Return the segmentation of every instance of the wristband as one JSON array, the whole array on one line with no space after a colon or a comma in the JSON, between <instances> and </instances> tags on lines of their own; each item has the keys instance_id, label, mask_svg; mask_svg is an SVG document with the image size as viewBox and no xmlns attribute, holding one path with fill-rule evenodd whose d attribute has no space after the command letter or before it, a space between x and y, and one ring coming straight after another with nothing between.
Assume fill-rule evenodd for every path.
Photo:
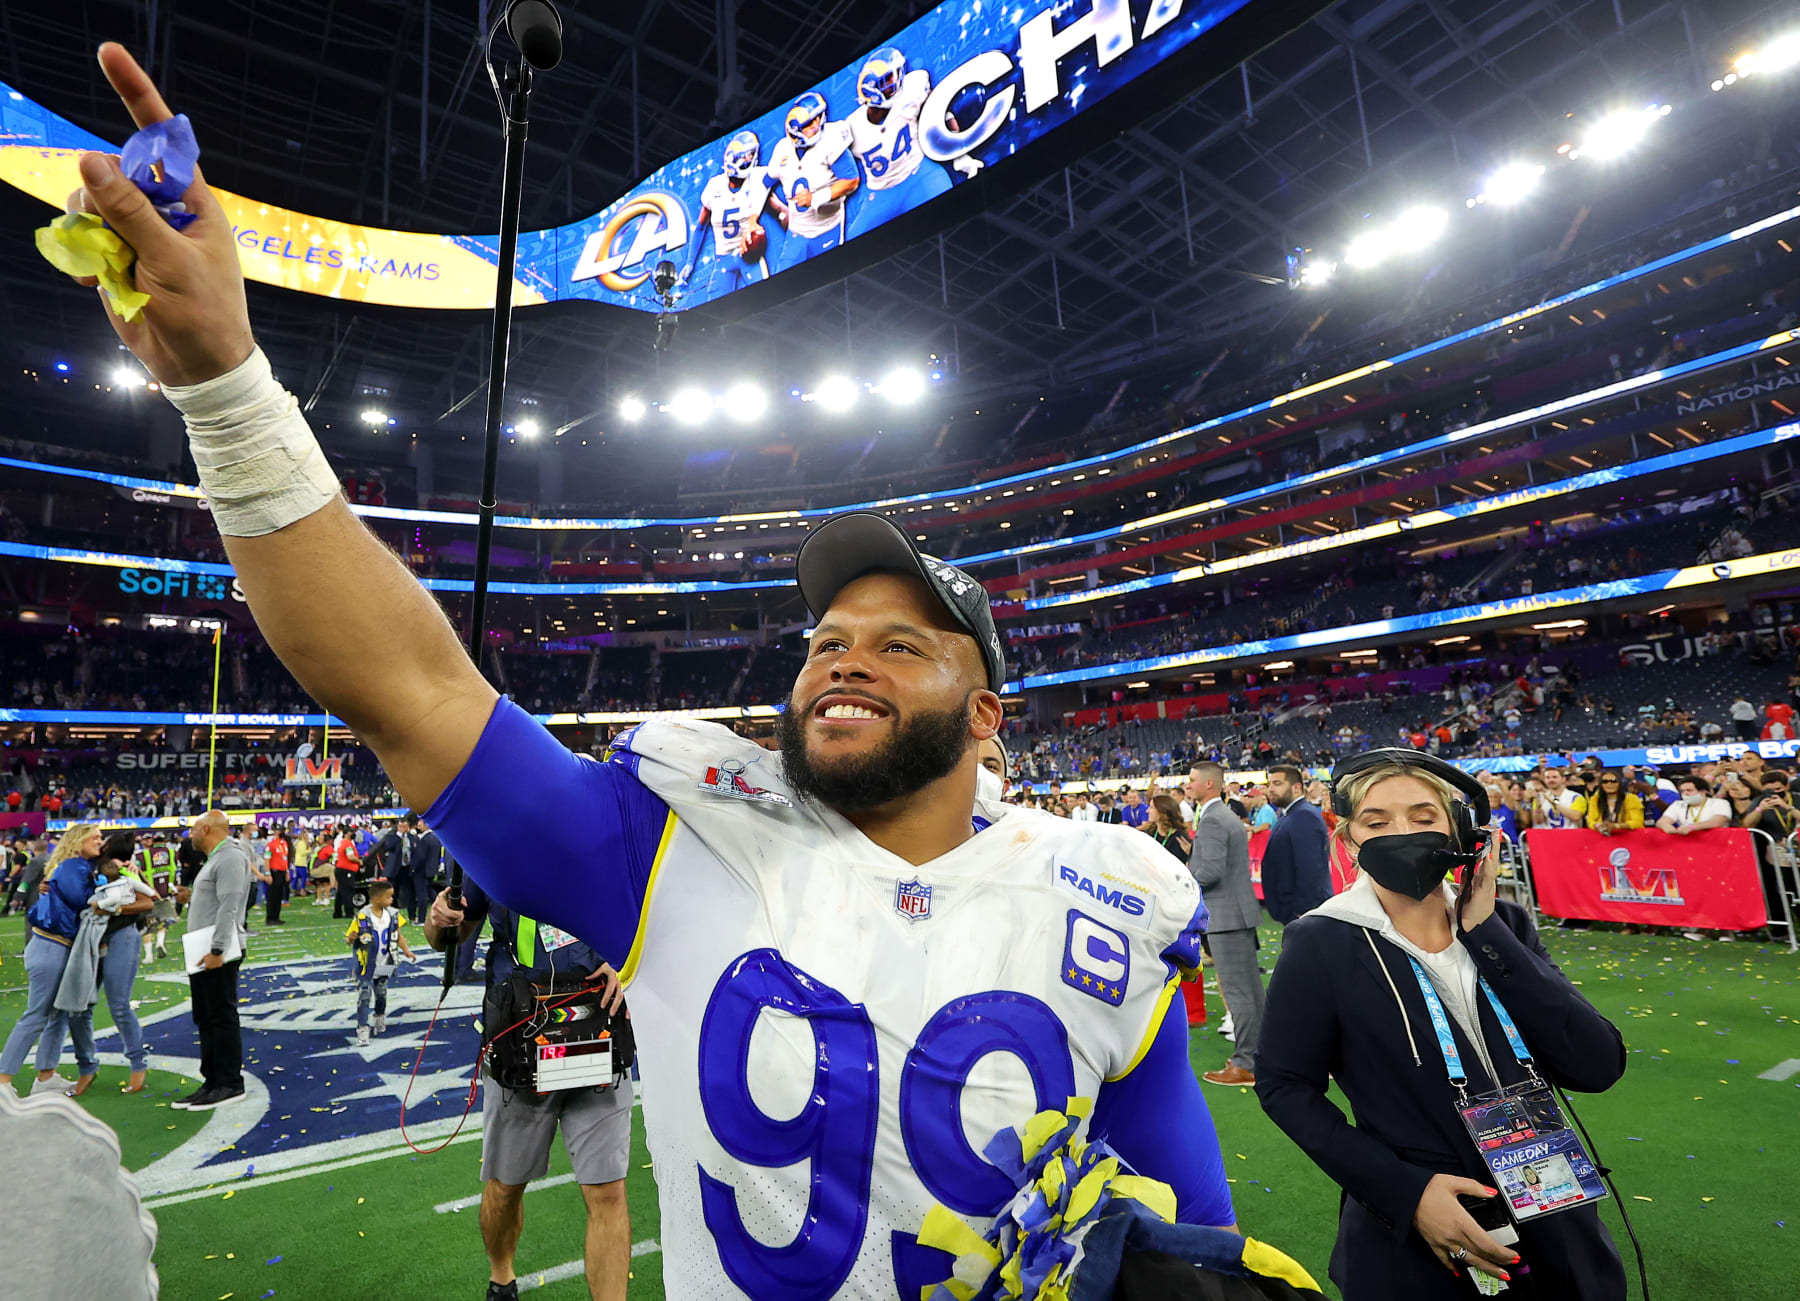
<instances>
[{"instance_id":1,"label":"wristband","mask_svg":"<svg viewBox=\"0 0 1800 1301\"><path fill-rule=\"evenodd\" d=\"M183 415L200 480L220 533L229 537L265 536L313 514L340 495L341 488L296 401L274 378L268 359L258 347L242 363L224 375L190 386L164 386L163 392Z\"/></svg>"}]
</instances>

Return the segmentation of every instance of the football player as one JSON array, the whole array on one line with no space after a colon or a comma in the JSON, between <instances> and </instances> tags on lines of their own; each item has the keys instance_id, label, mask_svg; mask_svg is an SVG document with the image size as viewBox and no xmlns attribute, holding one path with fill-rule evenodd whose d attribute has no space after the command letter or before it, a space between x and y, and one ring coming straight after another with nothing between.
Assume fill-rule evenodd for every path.
<instances>
[{"instance_id":1,"label":"football player","mask_svg":"<svg viewBox=\"0 0 1800 1301\"><path fill-rule=\"evenodd\" d=\"M789 211L770 191L769 177L760 168L760 143L754 132L746 129L733 136L724 149L721 172L708 181L703 190L696 229L712 228L712 257L698 282L693 279L707 245L705 238L696 238L688 264L679 277L687 298L698 303L715 299L755 280L767 278L769 239L761 218L768 211L785 230Z\"/></svg>"},{"instance_id":2,"label":"football player","mask_svg":"<svg viewBox=\"0 0 1800 1301\"><path fill-rule=\"evenodd\" d=\"M798 589L817 622L772 754L720 724L665 715L617 738L605 763L575 753L484 680L433 597L352 511L304 415L255 343L229 217L198 172L183 199L196 221L177 232L111 160L87 154L78 196L137 250L139 281L159 289L136 320L111 323L183 413L201 482L261 632L311 695L355 729L475 883L510 910L588 941L629 987L645 1079L644 1117L659 1177L664 1283L670 1297L911 1298L950 1275L956 1258L916 1240L934 1205L981 1227L1013 1196L1012 1180L980 1154L990 1137L1076 1097L1094 1100L1082 1124L1145 1176L1171 1184L1180 1221L1235 1227L1215 1132L1192 1067L1174 977L1197 966L1208 913L1186 868L1131 828L1066 820L977 798L977 745L1000 731L1006 667L985 588L967 573L927 556L887 517L858 511L819 524L795 558ZM121 46L104 45L101 65L141 125L171 118L153 84ZM321 601L343 616L330 624L315 617Z\"/></svg>"},{"instance_id":3,"label":"football player","mask_svg":"<svg viewBox=\"0 0 1800 1301\"><path fill-rule=\"evenodd\" d=\"M885 47L872 54L860 71L857 86L861 106L844 121L851 139L850 150L863 171L864 196L856 206L849 233L852 237L951 188L953 184L945 166L925 157L921 144L919 115L933 85L926 69L907 69L904 54L895 47ZM953 160L952 167L966 177L973 177L983 165L969 154Z\"/></svg>"},{"instance_id":4,"label":"football player","mask_svg":"<svg viewBox=\"0 0 1800 1301\"><path fill-rule=\"evenodd\" d=\"M766 173L771 184L779 185L788 202L789 218L779 268L794 266L839 245L845 237L845 201L861 185L854 163L847 158L850 145L849 133L843 122L829 122L827 104L821 93L808 91L797 99L786 115L785 138L776 144Z\"/></svg>"}]
</instances>

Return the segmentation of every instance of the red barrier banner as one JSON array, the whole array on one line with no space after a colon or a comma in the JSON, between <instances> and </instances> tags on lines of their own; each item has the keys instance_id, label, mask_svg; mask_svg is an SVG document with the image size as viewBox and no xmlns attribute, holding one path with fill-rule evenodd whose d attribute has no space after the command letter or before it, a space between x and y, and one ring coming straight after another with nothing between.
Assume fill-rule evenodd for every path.
<instances>
[{"instance_id":1,"label":"red barrier banner","mask_svg":"<svg viewBox=\"0 0 1800 1301\"><path fill-rule=\"evenodd\" d=\"M33 837L42 836L45 832L47 814L39 811L19 813L0 813L0 831L11 833L23 832Z\"/></svg>"},{"instance_id":2,"label":"red barrier banner","mask_svg":"<svg viewBox=\"0 0 1800 1301\"><path fill-rule=\"evenodd\" d=\"M1759 929L1768 921L1754 837L1747 829L1719 828L1678 837L1651 828L1607 835L1580 829L1535 829L1525 832L1538 910L1549 916L1675 927L1739 931Z\"/></svg>"}]
</instances>

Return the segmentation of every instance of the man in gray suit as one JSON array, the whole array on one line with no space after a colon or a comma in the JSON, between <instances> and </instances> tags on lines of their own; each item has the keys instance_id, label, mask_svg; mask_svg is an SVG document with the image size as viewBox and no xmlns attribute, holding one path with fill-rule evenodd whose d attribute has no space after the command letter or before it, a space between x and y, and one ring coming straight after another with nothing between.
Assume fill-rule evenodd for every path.
<instances>
[{"instance_id":1,"label":"man in gray suit","mask_svg":"<svg viewBox=\"0 0 1800 1301\"><path fill-rule=\"evenodd\" d=\"M1255 1084L1255 1054L1265 995L1257 960L1257 929L1262 908L1255 894L1249 868L1248 831L1223 801L1224 772L1217 764L1202 762L1191 767L1186 793L1197 809L1190 871L1200 886L1210 915L1208 941L1220 990L1231 1016L1235 1033L1235 1051L1223 1069L1202 1074L1203 1081L1224 1086L1247 1086Z\"/></svg>"}]
</instances>

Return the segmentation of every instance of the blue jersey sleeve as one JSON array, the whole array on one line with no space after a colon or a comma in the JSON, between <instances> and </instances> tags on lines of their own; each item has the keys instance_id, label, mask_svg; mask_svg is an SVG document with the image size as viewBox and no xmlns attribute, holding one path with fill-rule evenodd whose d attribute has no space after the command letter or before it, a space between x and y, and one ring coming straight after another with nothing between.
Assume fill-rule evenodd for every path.
<instances>
[{"instance_id":1,"label":"blue jersey sleeve","mask_svg":"<svg viewBox=\"0 0 1800 1301\"><path fill-rule=\"evenodd\" d=\"M1213 1122L1188 1056L1188 1032L1182 999L1172 1000L1152 1046L1138 1066L1121 1079L1102 1084L1088 1133L1105 1141L1140 1174L1169 1184L1176 1194L1178 1222L1218 1227L1234 1225L1235 1214Z\"/></svg>"},{"instance_id":2,"label":"blue jersey sleeve","mask_svg":"<svg viewBox=\"0 0 1800 1301\"><path fill-rule=\"evenodd\" d=\"M512 911L554 925L579 938L616 967L625 963L635 941L655 860L670 814L666 805L640 783L625 762L602 762L573 753L509 699L499 700L470 758L424 816L482 894Z\"/></svg>"}]
</instances>

